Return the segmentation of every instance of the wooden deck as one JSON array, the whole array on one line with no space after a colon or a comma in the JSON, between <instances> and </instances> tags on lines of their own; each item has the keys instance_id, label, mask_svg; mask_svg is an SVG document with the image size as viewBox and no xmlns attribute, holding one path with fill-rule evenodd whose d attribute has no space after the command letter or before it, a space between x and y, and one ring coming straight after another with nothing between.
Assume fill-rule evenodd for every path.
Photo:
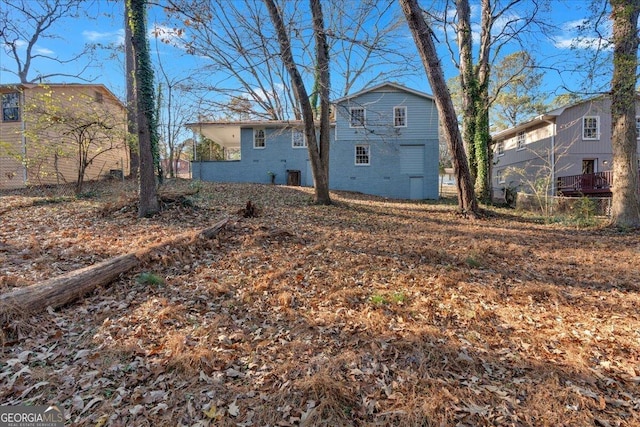
<instances>
[{"instance_id":1,"label":"wooden deck","mask_svg":"<svg viewBox=\"0 0 640 427\"><path fill-rule=\"evenodd\" d=\"M606 171L596 173L559 177L557 183L557 193L564 196L571 197L589 196L598 197L612 197L611 186L613 182L613 171Z\"/></svg>"}]
</instances>

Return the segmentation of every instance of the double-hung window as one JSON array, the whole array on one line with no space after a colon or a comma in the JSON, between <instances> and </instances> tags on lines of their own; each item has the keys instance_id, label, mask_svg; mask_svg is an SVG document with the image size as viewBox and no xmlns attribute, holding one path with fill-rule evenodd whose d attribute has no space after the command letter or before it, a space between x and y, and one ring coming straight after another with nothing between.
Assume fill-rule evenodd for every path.
<instances>
[{"instance_id":1,"label":"double-hung window","mask_svg":"<svg viewBox=\"0 0 640 427\"><path fill-rule=\"evenodd\" d=\"M599 125L599 116L583 116L583 132L582 134L583 140L598 140L600 136Z\"/></svg>"},{"instance_id":2,"label":"double-hung window","mask_svg":"<svg viewBox=\"0 0 640 427\"><path fill-rule=\"evenodd\" d=\"M257 128L259 129L254 129L254 138L253 145L254 149L260 149L265 148L266 144L265 137L265 130L263 129Z\"/></svg>"},{"instance_id":3,"label":"double-hung window","mask_svg":"<svg viewBox=\"0 0 640 427\"><path fill-rule=\"evenodd\" d=\"M365 108L359 107L350 107L350 128L360 127L365 127L366 113Z\"/></svg>"},{"instance_id":4,"label":"double-hung window","mask_svg":"<svg viewBox=\"0 0 640 427\"><path fill-rule=\"evenodd\" d=\"M355 165L362 165L360 166L370 165L370 148L368 144L355 145Z\"/></svg>"},{"instance_id":5,"label":"double-hung window","mask_svg":"<svg viewBox=\"0 0 640 427\"><path fill-rule=\"evenodd\" d=\"M307 147L307 143L305 134L303 130L299 129L294 129L292 133L292 147L295 148L302 148Z\"/></svg>"},{"instance_id":6,"label":"double-hung window","mask_svg":"<svg viewBox=\"0 0 640 427\"><path fill-rule=\"evenodd\" d=\"M636 123L635 121L636 127L636 133L637 139L640 139L640 116L636 116Z\"/></svg>"},{"instance_id":7,"label":"double-hung window","mask_svg":"<svg viewBox=\"0 0 640 427\"><path fill-rule=\"evenodd\" d=\"M517 150L522 150L525 148L526 140L526 133L523 131L521 131L517 133Z\"/></svg>"},{"instance_id":8,"label":"double-hung window","mask_svg":"<svg viewBox=\"0 0 640 427\"><path fill-rule=\"evenodd\" d=\"M496 155L499 156L503 156L504 154L504 141L498 141L496 145Z\"/></svg>"},{"instance_id":9,"label":"double-hung window","mask_svg":"<svg viewBox=\"0 0 640 427\"><path fill-rule=\"evenodd\" d=\"M497 170L496 173L496 177L498 184L505 183L505 179L504 172L503 170Z\"/></svg>"},{"instance_id":10,"label":"double-hung window","mask_svg":"<svg viewBox=\"0 0 640 427\"><path fill-rule=\"evenodd\" d=\"M407 107L405 106L396 106L398 107L394 107L394 127L406 127L407 125Z\"/></svg>"},{"instance_id":11,"label":"double-hung window","mask_svg":"<svg viewBox=\"0 0 640 427\"><path fill-rule=\"evenodd\" d=\"M20 121L20 93L16 92L6 93L2 94L2 120L5 122L11 122Z\"/></svg>"}]
</instances>

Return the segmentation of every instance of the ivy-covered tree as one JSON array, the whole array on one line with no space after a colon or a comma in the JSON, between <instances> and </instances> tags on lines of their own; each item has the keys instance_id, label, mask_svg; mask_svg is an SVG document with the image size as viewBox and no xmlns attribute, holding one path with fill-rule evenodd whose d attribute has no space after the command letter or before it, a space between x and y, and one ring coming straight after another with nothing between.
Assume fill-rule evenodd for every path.
<instances>
[{"instance_id":1,"label":"ivy-covered tree","mask_svg":"<svg viewBox=\"0 0 640 427\"><path fill-rule=\"evenodd\" d=\"M131 39L124 42L132 44L130 51L134 56L135 70L135 98L139 153L139 196L138 217L145 217L155 214L160 210L157 192L155 169L159 162L158 137L155 103L153 70L150 57L147 35L146 14L146 0L126 0L125 11L132 35Z\"/></svg>"},{"instance_id":2,"label":"ivy-covered tree","mask_svg":"<svg viewBox=\"0 0 640 427\"><path fill-rule=\"evenodd\" d=\"M614 185L612 201L611 224L618 227L633 228L640 227L640 203L638 195L639 182L638 177L638 170L636 114L636 100L637 96L635 90L637 80L639 39L638 32L638 23L640 12L640 0L610 0L611 8L611 17L613 24L613 42L614 46L613 59L613 76L611 82L611 94L612 98L611 115L613 131L612 138L613 160L613 177Z\"/></svg>"},{"instance_id":3,"label":"ivy-covered tree","mask_svg":"<svg viewBox=\"0 0 640 427\"><path fill-rule=\"evenodd\" d=\"M451 155L456 180L459 208L460 212L472 218L478 217L480 213L474 190L466 154L465 154L462 136L459 129L458 122L451 95L447 87L439 57L437 55L434 39L434 33L426 21L423 12L416 0L399 0L401 6L424 66L428 78L433 91L437 107L442 120L443 130Z\"/></svg>"}]
</instances>

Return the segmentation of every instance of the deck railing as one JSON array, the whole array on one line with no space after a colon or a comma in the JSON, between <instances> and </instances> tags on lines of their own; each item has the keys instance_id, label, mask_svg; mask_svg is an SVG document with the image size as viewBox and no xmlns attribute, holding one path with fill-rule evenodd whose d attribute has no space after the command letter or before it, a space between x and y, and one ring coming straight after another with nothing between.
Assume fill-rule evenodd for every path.
<instances>
[{"instance_id":1,"label":"deck railing","mask_svg":"<svg viewBox=\"0 0 640 427\"><path fill-rule=\"evenodd\" d=\"M559 177L557 183L557 189L558 193L566 196L583 195L611 195L611 186L613 182L613 171L606 171L594 173Z\"/></svg>"}]
</instances>

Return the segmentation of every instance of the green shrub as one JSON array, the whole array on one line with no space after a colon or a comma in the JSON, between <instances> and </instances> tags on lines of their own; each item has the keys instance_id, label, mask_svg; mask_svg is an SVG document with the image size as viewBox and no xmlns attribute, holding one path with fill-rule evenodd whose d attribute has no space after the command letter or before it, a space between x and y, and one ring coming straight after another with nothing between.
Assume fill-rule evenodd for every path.
<instances>
[{"instance_id":1,"label":"green shrub","mask_svg":"<svg viewBox=\"0 0 640 427\"><path fill-rule=\"evenodd\" d=\"M137 275L136 282L143 285L148 285L159 286L164 285L164 279L154 273L148 272L144 272Z\"/></svg>"}]
</instances>

